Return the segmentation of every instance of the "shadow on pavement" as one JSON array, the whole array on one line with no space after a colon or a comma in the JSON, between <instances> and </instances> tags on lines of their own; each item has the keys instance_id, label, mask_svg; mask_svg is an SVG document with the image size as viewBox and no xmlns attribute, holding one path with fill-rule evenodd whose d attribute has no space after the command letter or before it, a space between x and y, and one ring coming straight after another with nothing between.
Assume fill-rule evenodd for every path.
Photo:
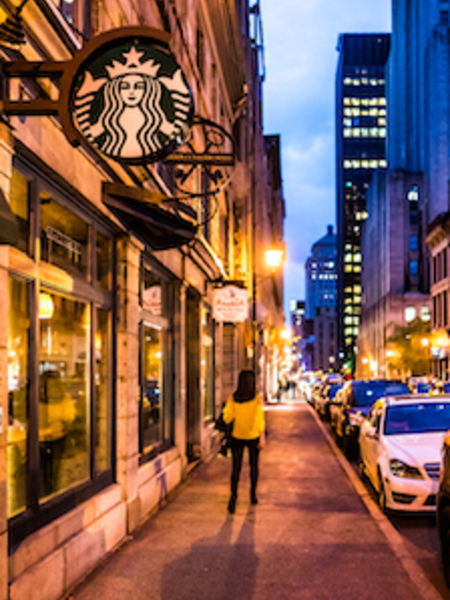
<instances>
[{"instance_id":1,"label":"shadow on pavement","mask_svg":"<svg viewBox=\"0 0 450 600\"><path fill-rule=\"evenodd\" d=\"M236 517L227 516L220 530L214 537L201 539L192 545L189 554L165 565L161 580L161 600L179 600L196 598L196 600L228 600L234 598L241 600L249 600L253 598L259 559L255 552L254 536L255 518L254 510L250 507L242 523L237 539L233 543L233 523Z\"/></svg>"}]
</instances>

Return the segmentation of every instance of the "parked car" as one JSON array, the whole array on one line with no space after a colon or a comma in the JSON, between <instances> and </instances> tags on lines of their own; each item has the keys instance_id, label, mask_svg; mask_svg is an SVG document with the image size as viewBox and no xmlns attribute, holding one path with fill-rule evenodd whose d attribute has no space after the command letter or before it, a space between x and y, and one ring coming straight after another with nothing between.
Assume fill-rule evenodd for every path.
<instances>
[{"instance_id":1,"label":"parked car","mask_svg":"<svg viewBox=\"0 0 450 600\"><path fill-rule=\"evenodd\" d=\"M361 426L359 438L360 445L361 473L367 476L378 493L379 506L384 510L417 511L434 511L436 507L436 495L439 483L440 467L440 456L443 440L450 425L450 396L432 397L409 394L401 397L389 397L378 400Z\"/></svg>"},{"instance_id":2,"label":"parked car","mask_svg":"<svg viewBox=\"0 0 450 600\"><path fill-rule=\"evenodd\" d=\"M352 380L345 384L341 398L341 404L336 406L336 413L334 431L347 456L352 457L356 455L358 448L358 443L359 427L375 401L384 396L393 396L410 393L408 387L403 383L399 381L387 380Z\"/></svg>"},{"instance_id":3,"label":"parked car","mask_svg":"<svg viewBox=\"0 0 450 600\"><path fill-rule=\"evenodd\" d=\"M441 547L441 554L443 569L447 584L450 588L450 431L448 431L444 439L442 450L440 481L437 497L437 524Z\"/></svg>"},{"instance_id":4,"label":"parked car","mask_svg":"<svg viewBox=\"0 0 450 600\"><path fill-rule=\"evenodd\" d=\"M316 397L316 401L315 403L316 409L320 417L328 422L330 419L330 404L337 393L342 387L342 384L333 384L331 385L326 385L319 396Z\"/></svg>"}]
</instances>

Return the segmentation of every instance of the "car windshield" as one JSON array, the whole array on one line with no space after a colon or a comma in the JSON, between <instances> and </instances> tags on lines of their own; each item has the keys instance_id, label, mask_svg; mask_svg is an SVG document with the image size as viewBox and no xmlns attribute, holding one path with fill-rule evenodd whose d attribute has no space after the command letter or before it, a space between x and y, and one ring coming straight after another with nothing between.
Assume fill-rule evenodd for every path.
<instances>
[{"instance_id":1,"label":"car windshield","mask_svg":"<svg viewBox=\"0 0 450 600\"><path fill-rule=\"evenodd\" d=\"M404 383L388 382L368 382L355 385L353 390L354 396L354 405L364 407L370 406L378 399L387 396L393 396L406 394L410 393L408 388Z\"/></svg>"},{"instance_id":2,"label":"car windshield","mask_svg":"<svg viewBox=\"0 0 450 600\"><path fill-rule=\"evenodd\" d=\"M387 407L384 431L385 435L415 434L421 433L447 431L450 427L450 402L438 402L434 403L421 403L406 405Z\"/></svg>"}]
</instances>

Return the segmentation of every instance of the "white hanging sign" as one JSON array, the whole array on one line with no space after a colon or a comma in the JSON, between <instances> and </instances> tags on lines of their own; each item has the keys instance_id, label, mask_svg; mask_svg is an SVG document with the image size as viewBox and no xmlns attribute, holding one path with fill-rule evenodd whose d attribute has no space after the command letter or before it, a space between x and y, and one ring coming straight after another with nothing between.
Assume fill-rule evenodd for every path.
<instances>
[{"instance_id":1,"label":"white hanging sign","mask_svg":"<svg viewBox=\"0 0 450 600\"><path fill-rule=\"evenodd\" d=\"M248 315L248 290L234 285L224 285L226 286L214 289L213 306L213 317L216 321L227 322L241 322L247 319Z\"/></svg>"}]
</instances>

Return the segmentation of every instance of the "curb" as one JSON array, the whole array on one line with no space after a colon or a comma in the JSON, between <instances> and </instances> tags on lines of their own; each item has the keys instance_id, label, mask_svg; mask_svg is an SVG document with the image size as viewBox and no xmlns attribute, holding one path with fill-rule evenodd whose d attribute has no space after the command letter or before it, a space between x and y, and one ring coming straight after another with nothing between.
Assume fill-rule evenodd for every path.
<instances>
[{"instance_id":1,"label":"curb","mask_svg":"<svg viewBox=\"0 0 450 600\"><path fill-rule=\"evenodd\" d=\"M424 600L442 600L442 596L428 579L423 569L411 555L405 546L402 535L398 532L389 520L382 512L372 498L359 478L355 473L331 436L313 409L308 404L308 409L312 414L321 431L345 473L379 528L386 538L389 545L401 563L404 569L413 583L417 588Z\"/></svg>"}]
</instances>

